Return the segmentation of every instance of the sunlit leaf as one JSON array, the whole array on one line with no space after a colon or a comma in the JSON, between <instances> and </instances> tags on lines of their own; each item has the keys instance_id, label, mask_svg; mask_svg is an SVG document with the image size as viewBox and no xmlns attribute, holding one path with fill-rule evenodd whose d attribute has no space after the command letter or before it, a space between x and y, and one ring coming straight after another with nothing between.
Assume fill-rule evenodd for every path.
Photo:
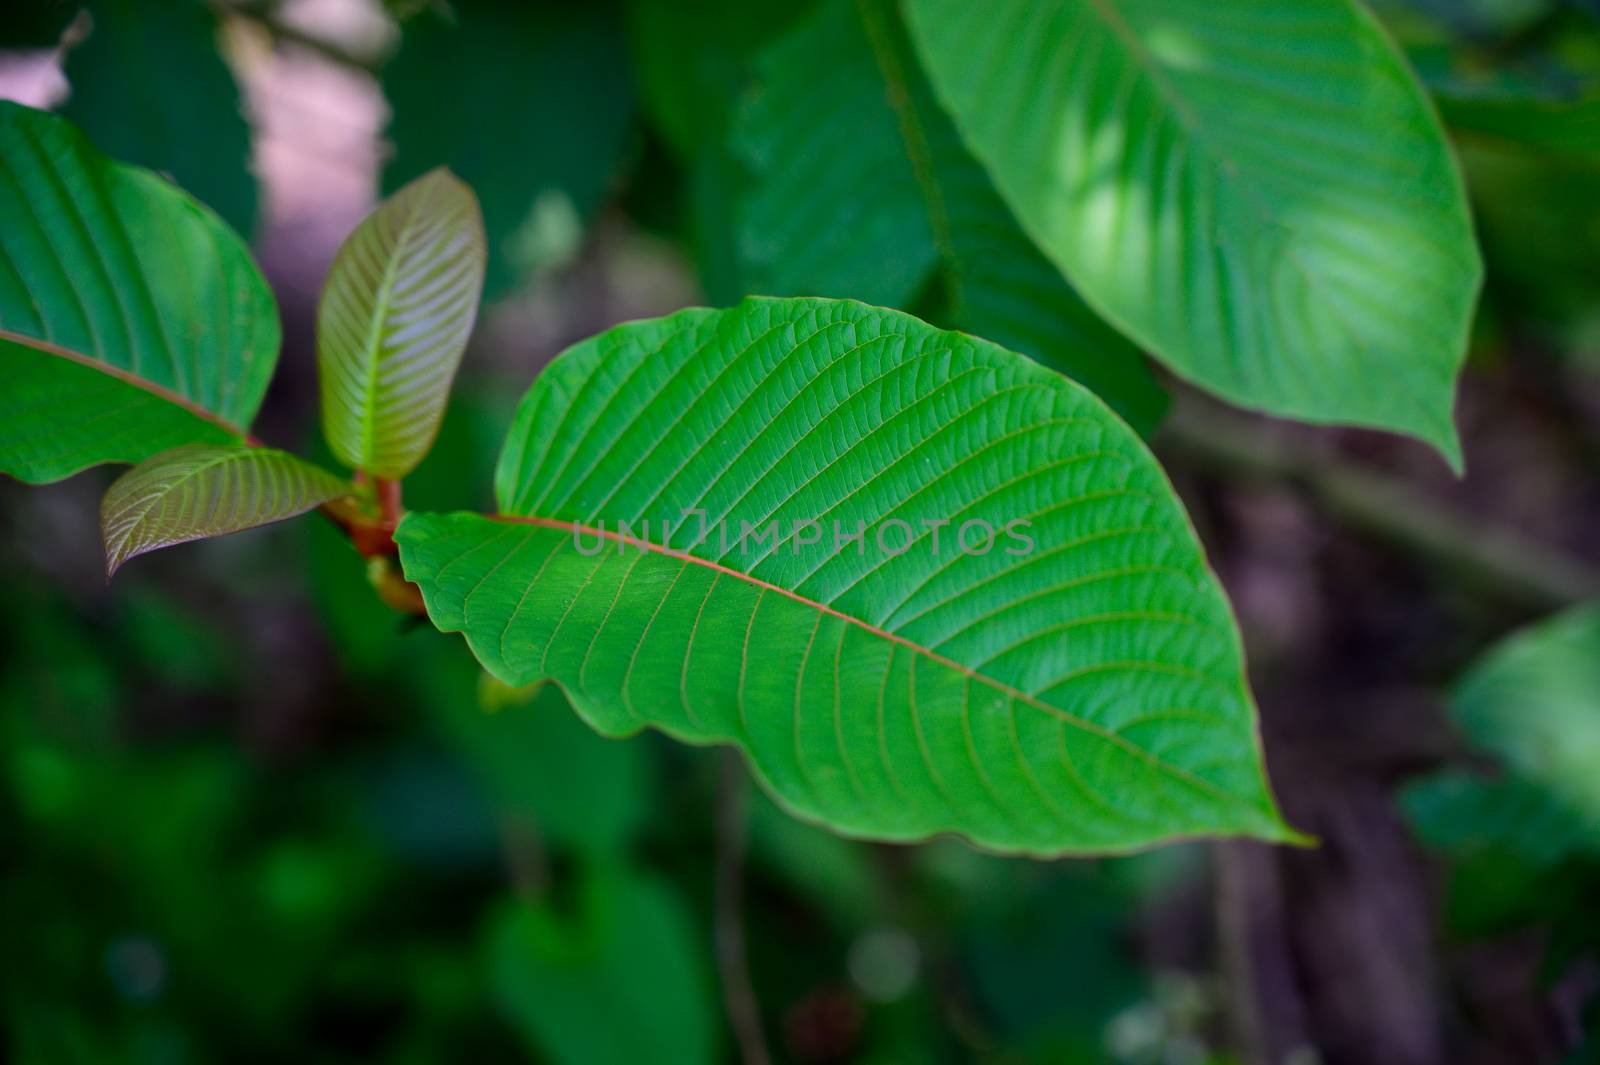
<instances>
[{"instance_id":1,"label":"sunlit leaf","mask_svg":"<svg viewBox=\"0 0 1600 1065\"><path fill-rule=\"evenodd\" d=\"M793 811L850 834L901 840L954 830L995 849L1040 853L1125 849L1195 832L1291 838L1267 792L1236 630L1225 599L1163 474L1137 437L1087 391L1036 363L965 335L938 331L908 316L847 301L752 299L728 311L695 310L619 327L571 350L546 369L523 401L496 474L501 516L410 514L397 533L407 577L419 583L436 626L463 633L484 666L509 685L556 679L581 715L602 732L623 735L650 724L689 742L738 744L769 789Z\"/></svg>"},{"instance_id":2,"label":"sunlit leaf","mask_svg":"<svg viewBox=\"0 0 1600 1065\"><path fill-rule=\"evenodd\" d=\"M101 509L101 527L109 576L130 558L164 547L244 530L290 518L352 491L348 483L287 453L266 448L189 446L155 456L119 477L106 492Z\"/></svg>"},{"instance_id":3,"label":"sunlit leaf","mask_svg":"<svg viewBox=\"0 0 1600 1065\"><path fill-rule=\"evenodd\" d=\"M986 337L1062 371L1097 393L1141 431L1152 430L1166 404L1138 350L1091 311L1019 229L988 179L931 96L890 0L827 0L762 57L760 88L736 115L734 146L751 175L738 230L750 290L776 294L840 296L900 307L920 306L930 284L943 323Z\"/></svg>"},{"instance_id":4,"label":"sunlit leaf","mask_svg":"<svg viewBox=\"0 0 1600 1065\"><path fill-rule=\"evenodd\" d=\"M97 0L89 6L93 24L87 39L67 53L63 67L72 91L63 112L81 127L98 149L113 157L165 173L247 237L254 232L257 206L256 181L251 169L251 131L243 113L238 86L219 51L217 16L209 5L191 0Z\"/></svg>"},{"instance_id":5,"label":"sunlit leaf","mask_svg":"<svg viewBox=\"0 0 1600 1065\"><path fill-rule=\"evenodd\" d=\"M1178 373L1242 405L1309 420L1383 428L1418 436L1460 466L1452 402L1481 273L1460 178L1436 118L1402 59L1371 17L1349 0L1256 0L1220 5L1189 0L909 0L907 18L938 95L1031 237L1096 308Z\"/></svg>"},{"instance_id":6,"label":"sunlit leaf","mask_svg":"<svg viewBox=\"0 0 1600 1065\"><path fill-rule=\"evenodd\" d=\"M452 382L473 324L482 287L486 252L482 219L472 190L444 170L435 170L404 187L379 206L346 240L332 265L319 307L317 336L324 434L337 458L377 477L402 478L424 457L437 433Z\"/></svg>"},{"instance_id":7,"label":"sunlit leaf","mask_svg":"<svg viewBox=\"0 0 1600 1065\"><path fill-rule=\"evenodd\" d=\"M0 100L0 471L36 484L56 480L98 463L139 461L180 444L233 442L243 437L271 378L280 338L276 307L244 244L216 216L159 176L106 159L65 120Z\"/></svg>"}]
</instances>

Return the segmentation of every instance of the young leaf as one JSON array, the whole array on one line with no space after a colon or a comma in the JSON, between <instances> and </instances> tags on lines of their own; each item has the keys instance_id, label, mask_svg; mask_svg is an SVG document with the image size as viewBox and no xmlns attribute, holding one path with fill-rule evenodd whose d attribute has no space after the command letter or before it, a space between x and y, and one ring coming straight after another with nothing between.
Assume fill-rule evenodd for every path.
<instances>
[{"instance_id":1,"label":"young leaf","mask_svg":"<svg viewBox=\"0 0 1600 1065\"><path fill-rule=\"evenodd\" d=\"M986 175L931 97L891 0L827 0L762 56L760 88L737 114L732 144L752 176L740 213L740 241L752 289L774 294L846 296L903 308L917 301L932 276L942 285L941 321L1038 359L1090 388L1142 432L1152 431L1167 403L1137 348L1096 316L1022 233ZM819 88L818 69L831 72Z\"/></svg>"},{"instance_id":2,"label":"young leaf","mask_svg":"<svg viewBox=\"0 0 1600 1065\"><path fill-rule=\"evenodd\" d=\"M501 516L409 514L396 533L407 578L419 583L435 625L463 633L482 664L509 685L553 678L594 728L620 736L650 724L689 742L738 744L769 789L794 811L853 835L905 840L953 830L994 849L1041 854L1123 850L1190 833L1236 833L1288 840L1264 778L1236 627L1180 505L1144 444L1091 394L1062 376L991 344L852 301L751 299L727 311L694 310L619 327L573 348L547 368L522 402L495 478Z\"/></svg>"},{"instance_id":3,"label":"young leaf","mask_svg":"<svg viewBox=\"0 0 1600 1065\"><path fill-rule=\"evenodd\" d=\"M1316 422L1339 422L1409 433L1435 445L1456 468L1461 459L1451 411L1481 273L1462 184L1435 115L1390 40L1352 0L1253 0L1222 5L1185 0L909 0L906 15L935 89L1028 233L1096 308L1183 376L1243 405Z\"/></svg>"},{"instance_id":4,"label":"young leaf","mask_svg":"<svg viewBox=\"0 0 1600 1065\"><path fill-rule=\"evenodd\" d=\"M54 481L101 462L136 462L175 446L192 443L224 444L242 439L271 378L280 338L276 307L244 244L216 216L166 181L144 170L113 162L94 150L78 130L59 118L0 100L0 471L36 484Z\"/></svg>"},{"instance_id":5,"label":"young leaf","mask_svg":"<svg viewBox=\"0 0 1600 1065\"><path fill-rule=\"evenodd\" d=\"M398 479L410 472L425 455L436 436L453 380L475 318L483 282L486 252L482 219L472 190L441 168L417 179L383 202L346 240L332 265L320 303L317 336L324 433L334 454L347 464L378 477Z\"/></svg>"},{"instance_id":6,"label":"young leaf","mask_svg":"<svg viewBox=\"0 0 1600 1065\"><path fill-rule=\"evenodd\" d=\"M101 527L109 577L130 558L167 546L237 532L296 516L350 492L352 486L334 475L282 451L244 446L196 446L182 447L151 458L123 474L108 489L101 506Z\"/></svg>"}]
</instances>

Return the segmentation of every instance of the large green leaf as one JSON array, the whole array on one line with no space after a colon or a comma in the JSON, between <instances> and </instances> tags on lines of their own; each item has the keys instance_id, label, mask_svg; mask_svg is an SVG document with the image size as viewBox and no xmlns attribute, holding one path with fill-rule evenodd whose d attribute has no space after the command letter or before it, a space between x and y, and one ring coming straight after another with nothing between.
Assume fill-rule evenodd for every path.
<instances>
[{"instance_id":1,"label":"large green leaf","mask_svg":"<svg viewBox=\"0 0 1600 1065\"><path fill-rule=\"evenodd\" d=\"M407 576L419 584L436 626L463 633L483 665L513 686L553 678L596 729L620 736L650 725L691 742L737 743L769 789L793 811L851 834L902 840L952 830L997 849L1045 854L1126 849L1189 833L1236 833L1287 840L1264 779L1235 623L1177 499L1141 441L1091 394L1060 375L985 342L851 301L753 299L725 312L699 309L619 327L572 349L544 371L522 403L495 479L501 516L409 514L396 534ZM834 543L862 528L863 543Z\"/></svg>"},{"instance_id":2,"label":"large green leaf","mask_svg":"<svg viewBox=\"0 0 1600 1065\"><path fill-rule=\"evenodd\" d=\"M1022 232L932 96L910 49L891 0L828 0L762 57L760 89L738 113L733 135L736 152L752 175L740 218L739 237L750 289L782 295L845 296L910 308L934 282L942 321L1036 358L1088 386L1143 432L1152 429L1166 403L1137 349L1089 309Z\"/></svg>"},{"instance_id":3,"label":"large green leaf","mask_svg":"<svg viewBox=\"0 0 1600 1065\"><path fill-rule=\"evenodd\" d=\"M429 11L405 23L400 51L381 77L394 117L390 132L396 154L383 176L386 189L393 189L434 167L447 164L480 198L491 246L486 295L492 299L514 286L538 262L536 233L540 213L588 219L608 194L630 132L632 92L620 10L613 1L568 5L526 3L521 0L455 0L449 22Z\"/></svg>"},{"instance_id":4,"label":"large green leaf","mask_svg":"<svg viewBox=\"0 0 1600 1065\"><path fill-rule=\"evenodd\" d=\"M99 153L67 121L0 100L0 471L34 483L53 481L102 462L135 462L187 442L227 443L243 437L271 378L280 338L276 307L245 246L216 216L166 181L144 170L113 162Z\"/></svg>"},{"instance_id":5,"label":"large green leaf","mask_svg":"<svg viewBox=\"0 0 1600 1065\"><path fill-rule=\"evenodd\" d=\"M336 476L282 451L244 446L195 446L184 447L153 457L123 474L109 487L101 506L101 526L109 576L129 559L159 548L248 529L293 517L351 492L351 486Z\"/></svg>"},{"instance_id":6,"label":"large green leaf","mask_svg":"<svg viewBox=\"0 0 1600 1065\"><path fill-rule=\"evenodd\" d=\"M1371 17L1349 0L1241 0L1223 5L1192 0L907 0L908 21L937 93L1029 234L1097 309L1182 375L1242 405L1313 421L1346 423L1410 433L1434 445L1457 467L1461 454L1450 412L1481 273L1460 178L1436 118L1402 59Z\"/></svg>"},{"instance_id":7,"label":"large green leaf","mask_svg":"<svg viewBox=\"0 0 1600 1065\"><path fill-rule=\"evenodd\" d=\"M472 190L442 168L417 179L383 202L347 239L332 264L319 307L317 336L324 433L334 453L347 464L379 477L401 479L421 461L436 436L452 383L474 321L483 281L486 253L482 219Z\"/></svg>"},{"instance_id":8,"label":"large green leaf","mask_svg":"<svg viewBox=\"0 0 1600 1065\"><path fill-rule=\"evenodd\" d=\"M89 7L93 27L86 40L68 52L63 66L72 90L63 112L81 127L95 145L110 156L166 173L245 235L254 233L256 218L256 181L251 169L251 131L242 111L239 89L219 50L217 16L202 0L93 0Z\"/></svg>"}]
</instances>

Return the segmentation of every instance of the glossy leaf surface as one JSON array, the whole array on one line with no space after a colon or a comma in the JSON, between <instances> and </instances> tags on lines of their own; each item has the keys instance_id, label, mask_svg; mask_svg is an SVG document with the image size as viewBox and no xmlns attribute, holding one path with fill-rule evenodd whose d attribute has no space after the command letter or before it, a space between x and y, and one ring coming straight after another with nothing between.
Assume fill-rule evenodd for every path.
<instances>
[{"instance_id":1,"label":"glossy leaf surface","mask_svg":"<svg viewBox=\"0 0 1600 1065\"><path fill-rule=\"evenodd\" d=\"M1166 403L1137 349L1090 310L1023 233L933 97L912 53L894 4L886 0L827 0L762 56L760 87L738 113L733 135L736 152L751 175L740 215L739 236L749 289L773 294L840 296L905 308L931 298L944 324L983 336L1059 369L1093 390L1143 433L1152 430Z\"/></svg>"},{"instance_id":2,"label":"glossy leaf surface","mask_svg":"<svg viewBox=\"0 0 1600 1065\"><path fill-rule=\"evenodd\" d=\"M725 312L695 310L619 327L570 350L542 373L521 406L496 473L501 516L410 514L397 533L407 577L419 583L436 626L463 633L484 666L509 685L554 678L595 728L619 736L651 725L690 742L737 743L769 789L793 811L850 834L901 840L952 830L993 848L1043 854L1127 849L1190 833L1237 833L1290 839L1266 788L1234 621L1175 495L1139 438L1082 387L1010 351L897 314L846 301L753 299Z\"/></svg>"},{"instance_id":3,"label":"glossy leaf surface","mask_svg":"<svg viewBox=\"0 0 1600 1065\"><path fill-rule=\"evenodd\" d=\"M318 351L324 433L334 454L346 464L379 477L398 479L409 473L425 455L437 433L452 382L473 325L484 276L486 249L482 220L473 191L445 170L434 170L386 199L344 242L331 268L318 310Z\"/></svg>"},{"instance_id":4,"label":"glossy leaf surface","mask_svg":"<svg viewBox=\"0 0 1600 1065\"><path fill-rule=\"evenodd\" d=\"M0 100L0 438L0 471L36 484L56 480L98 463L138 461L182 443L226 443L242 437L261 402L276 360L280 333L275 303L243 243L216 216L159 176L106 159L69 122Z\"/></svg>"},{"instance_id":5,"label":"glossy leaf surface","mask_svg":"<svg viewBox=\"0 0 1600 1065\"><path fill-rule=\"evenodd\" d=\"M101 528L109 576L130 558L167 546L237 532L295 516L352 491L349 483L286 452L263 448L190 446L157 455L123 474L109 487L101 507Z\"/></svg>"},{"instance_id":6,"label":"glossy leaf surface","mask_svg":"<svg viewBox=\"0 0 1600 1065\"><path fill-rule=\"evenodd\" d=\"M909 0L908 20L938 96L1032 238L1098 310L1178 373L1242 405L1316 422L1336 422L1405 432L1429 442L1459 467L1452 398L1482 273L1462 185L1439 124L1409 69L1370 15L1348 0L1256 0L1220 5L1189 0Z\"/></svg>"}]
</instances>

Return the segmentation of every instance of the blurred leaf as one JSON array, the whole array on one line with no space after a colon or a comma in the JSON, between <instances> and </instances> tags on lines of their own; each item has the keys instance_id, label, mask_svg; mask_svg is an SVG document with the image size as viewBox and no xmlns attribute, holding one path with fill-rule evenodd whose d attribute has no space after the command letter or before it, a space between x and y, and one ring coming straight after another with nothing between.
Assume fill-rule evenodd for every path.
<instances>
[{"instance_id":1,"label":"blurred leaf","mask_svg":"<svg viewBox=\"0 0 1600 1065\"><path fill-rule=\"evenodd\" d=\"M1534 922L1553 929L1558 945L1572 940L1600 946L1600 928L1593 925L1592 895L1600 849L1600 603L1569 610L1519 632L1490 650L1459 682L1451 696L1452 713L1470 745L1501 763L1501 777L1455 770L1439 773L1410 785L1402 795L1403 806L1423 842L1452 859L1448 912L1451 925L1465 936L1486 936Z\"/></svg>"},{"instance_id":2,"label":"blurred leaf","mask_svg":"<svg viewBox=\"0 0 1600 1065\"><path fill-rule=\"evenodd\" d=\"M349 466L379 478L399 479L411 472L426 454L440 426L452 382L473 325L482 287L486 253L482 220L473 191L443 169L428 172L385 200L346 240L332 264L318 309L317 342L324 434L335 454Z\"/></svg>"},{"instance_id":3,"label":"blurred leaf","mask_svg":"<svg viewBox=\"0 0 1600 1065\"><path fill-rule=\"evenodd\" d=\"M396 153L384 176L384 188L393 190L431 168L446 164L475 191L481 201L490 254L485 296L502 295L538 263L523 260L516 251L539 199L552 194L567 199L579 219L588 220L606 197L626 146L632 107L630 72L621 16L608 1L573 5L498 0L454 0L454 25L427 11L406 24L400 51L381 76L394 116L390 132Z\"/></svg>"},{"instance_id":4,"label":"blurred leaf","mask_svg":"<svg viewBox=\"0 0 1600 1065\"><path fill-rule=\"evenodd\" d=\"M480 678L487 677L454 641L435 641L431 656L414 656L419 667L416 687L427 699L429 711L504 810L527 817L540 837L561 848L605 855L619 854L650 815L650 783L644 742L605 739L583 724L555 687L501 701L495 709L487 709L480 698Z\"/></svg>"},{"instance_id":5,"label":"blurred leaf","mask_svg":"<svg viewBox=\"0 0 1600 1065\"><path fill-rule=\"evenodd\" d=\"M164 547L253 528L298 515L351 492L349 483L284 451L244 446L218 447L198 445L176 449L150 458L118 478L108 489L101 506L101 527L109 577L130 558Z\"/></svg>"},{"instance_id":6,"label":"blurred leaf","mask_svg":"<svg viewBox=\"0 0 1600 1065\"><path fill-rule=\"evenodd\" d=\"M218 628L185 607L165 591L133 582L117 595L117 635L141 665L162 683L193 692L214 692L226 690L238 673L240 650L235 631Z\"/></svg>"},{"instance_id":7,"label":"blurred leaf","mask_svg":"<svg viewBox=\"0 0 1600 1065\"><path fill-rule=\"evenodd\" d=\"M232 442L243 436L265 393L278 353L279 323L271 293L236 235L182 192L150 173L100 156L77 130L62 119L0 100L0 157L8 180L0 184L0 366L7 384L0 396L0 470L34 484L54 481L101 462L137 462L181 444Z\"/></svg>"},{"instance_id":8,"label":"blurred leaf","mask_svg":"<svg viewBox=\"0 0 1600 1065\"><path fill-rule=\"evenodd\" d=\"M1582 161L1537 157L1524 152L1480 145L1463 145L1462 158L1468 174L1488 262L1491 290L1500 304L1506 304L1519 319L1548 327L1581 329L1600 302L1600 195L1600 165Z\"/></svg>"},{"instance_id":9,"label":"blurred leaf","mask_svg":"<svg viewBox=\"0 0 1600 1065\"><path fill-rule=\"evenodd\" d=\"M1315 422L1352 424L1409 433L1435 446L1455 468L1462 462L1451 410L1481 273L1462 184L1439 126L1411 72L1371 16L1346 0L1274 0L1221 7L1187 0L1108 4L1065 0L1005 0L977 6L958 0L912 0L905 10L938 96L1028 233L1100 312L1180 374L1241 405Z\"/></svg>"},{"instance_id":10,"label":"blurred leaf","mask_svg":"<svg viewBox=\"0 0 1600 1065\"><path fill-rule=\"evenodd\" d=\"M1568 611L1514 635L1490 651L1458 683L1452 697L1452 712L1471 744L1498 759L1510 775L1544 790L1552 801L1591 827L1593 846L1600 850L1600 603Z\"/></svg>"},{"instance_id":11,"label":"blurred leaf","mask_svg":"<svg viewBox=\"0 0 1600 1065\"><path fill-rule=\"evenodd\" d=\"M774 38L811 6L811 0L777 3L760 0L629 0L630 43L643 108L683 159L693 161L708 145L722 141L731 108L752 80L754 58L763 45Z\"/></svg>"},{"instance_id":12,"label":"blurred leaf","mask_svg":"<svg viewBox=\"0 0 1600 1065\"><path fill-rule=\"evenodd\" d=\"M1150 433L1165 407L1165 399L1137 349L1095 315L1025 237L927 89L892 4L884 0L828 0L762 57L760 89L739 113L733 129L734 149L751 173L740 217L739 238L749 290L780 295L818 295L858 298L870 303L911 308L930 281L938 281L940 323L983 336L1067 374L1095 392L1144 434ZM823 68L830 74L820 86L815 73Z\"/></svg>"},{"instance_id":13,"label":"blurred leaf","mask_svg":"<svg viewBox=\"0 0 1600 1065\"><path fill-rule=\"evenodd\" d=\"M716 1006L699 935L670 889L650 876L616 867L597 866L584 869L573 912L563 912L548 902L525 905L507 904L491 917L487 930L486 957L491 989L502 1011L539 1055L557 1065L635 1065L646 1060L692 1064L716 1061Z\"/></svg>"},{"instance_id":14,"label":"blurred leaf","mask_svg":"<svg viewBox=\"0 0 1600 1065\"><path fill-rule=\"evenodd\" d=\"M1534 868L1548 868L1586 850L1600 851L1595 825L1537 785L1515 777L1496 779L1465 771L1453 770L1438 772L1406 788L1401 800L1414 830L1427 847L1457 856L1476 854L1493 855L1496 861L1512 860Z\"/></svg>"},{"instance_id":15,"label":"blurred leaf","mask_svg":"<svg viewBox=\"0 0 1600 1065\"><path fill-rule=\"evenodd\" d=\"M819 828L792 818L763 793L755 792L750 809L750 859L788 882L802 899L821 907L842 929L855 929L869 922L884 909L885 900L868 847L859 841L842 839Z\"/></svg>"},{"instance_id":16,"label":"blurred leaf","mask_svg":"<svg viewBox=\"0 0 1600 1065\"><path fill-rule=\"evenodd\" d=\"M195 0L89 0L93 28L86 41L67 52L64 68L72 93L63 111L107 154L166 174L248 238L256 230L257 184L251 168L251 130L243 114L238 86L218 51L218 22L211 5Z\"/></svg>"},{"instance_id":17,"label":"blurred leaf","mask_svg":"<svg viewBox=\"0 0 1600 1065\"><path fill-rule=\"evenodd\" d=\"M1533 148L1600 161L1600 93L1574 99L1551 98L1543 96L1436 95L1442 116L1452 127Z\"/></svg>"},{"instance_id":18,"label":"blurred leaf","mask_svg":"<svg viewBox=\"0 0 1600 1065\"><path fill-rule=\"evenodd\" d=\"M618 327L571 349L545 369L523 401L495 476L501 521L471 514L409 514L396 532L407 577L421 586L434 625L461 633L491 673L514 687L555 678L590 725L611 736L653 725L689 742L739 744L768 788L800 815L854 835L903 840L954 830L990 848L1039 854L1124 849L1186 833L1225 832L1288 840L1264 779L1233 620L1177 499L1139 439L1081 387L997 346L851 301L751 299L728 311L693 310ZM1041 551L990 543L978 554L927 539L939 520L998 531L1025 514ZM818 519L865 536L856 553L827 540ZM594 539L597 525L611 536L660 534L647 550ZM891 513L905 526L904 541L879 523ZM809 523L818 533L806 551L796 541ZM643 431L644 449L614 446ZM753 551L746 528L767 538Z\"/></svg>"},{"instance_id":19,"label":"blurred leaf","mask_svg":"<svg viewBox=\"0 0 1600 1065\"><path fill-rule=\"evenodd\" d=\"M1034 1042L1046 1037L1094 1044L1113 1015L1135 1002L1147 987L1126 938L1126 921L1132 898L1114 888L1090 866L1049 878L1003 908L972 909L954 919L981 1006L987 1016L1006 1033Z\"/></svg>"}]
</instances>

